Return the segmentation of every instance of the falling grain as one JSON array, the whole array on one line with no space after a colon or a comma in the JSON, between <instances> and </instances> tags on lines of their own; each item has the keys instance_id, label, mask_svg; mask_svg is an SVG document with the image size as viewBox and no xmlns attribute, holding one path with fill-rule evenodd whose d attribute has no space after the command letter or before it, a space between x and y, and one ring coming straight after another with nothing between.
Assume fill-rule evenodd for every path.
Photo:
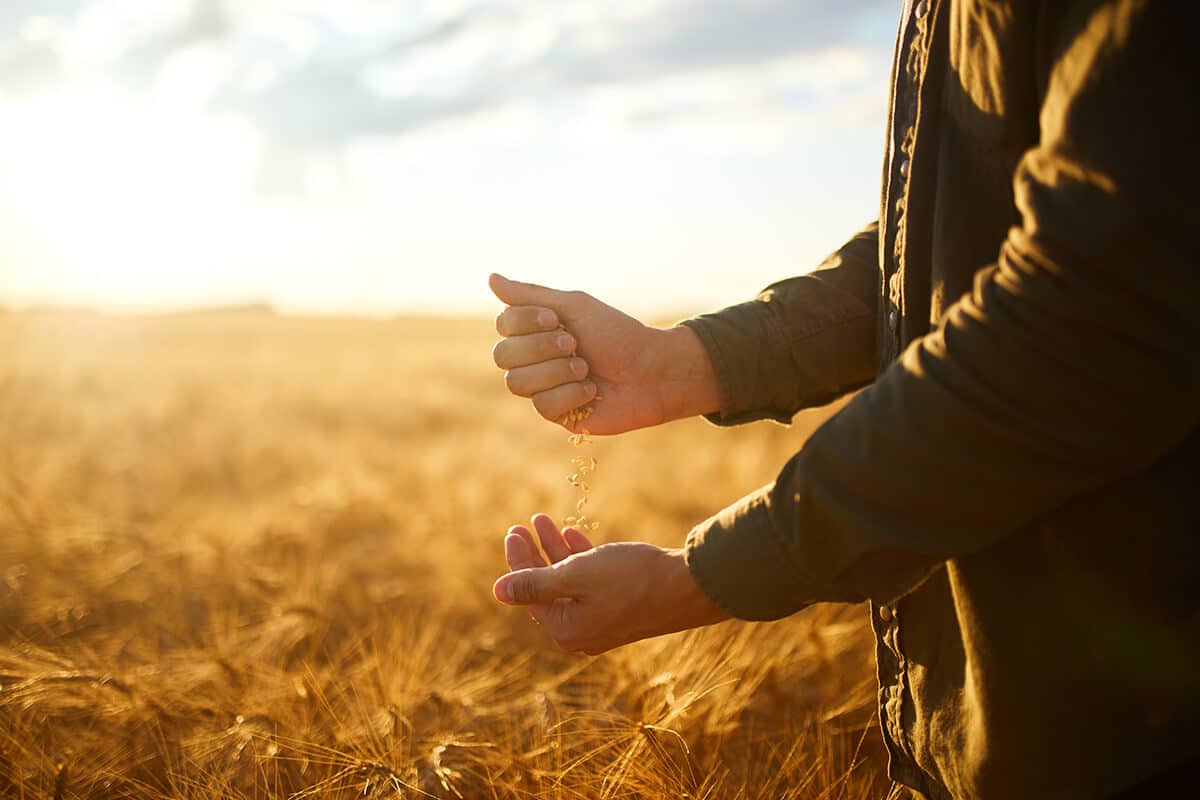
<instances>
[{"instance_id":1,"label":"falling grain","mask_svg":"<svg viewBox=\"0 0 1200 800\"><path fill-rule=\"evenodd\" d=\"M590 486L586 479L596 472L598 464L594 456L575 455L569 460L575 471L567 477L569 484L579 492L575 508L576 514L563 517L563 527L573 527L583 532L595 532L600 524L582 513L589 502ZM569 411L556 421L572 432L568 437L568 441L573 447L580 448L590 446L591 442L589 431L579 426L593 414L594 406L590 403ZM567 331L565 326L560 325L558 330ZM573 358L576 354L574 348L569 355ZM602 398L597 395L593 402Z\"/></svg>"}]
</instances>

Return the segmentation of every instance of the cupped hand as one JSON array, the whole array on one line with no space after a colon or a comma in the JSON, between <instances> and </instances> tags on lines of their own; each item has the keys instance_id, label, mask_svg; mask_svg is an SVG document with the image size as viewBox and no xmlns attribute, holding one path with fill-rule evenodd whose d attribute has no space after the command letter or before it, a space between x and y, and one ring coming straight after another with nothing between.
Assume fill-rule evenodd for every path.
<instances>
[{"instance_id":1,"label":"cupped hand","mask_svg":"<svg viewBox=\"0 0 1200 800\"><path fill-rule=\"evenodd\" d=\"M719 390L712 364L695 334L685 327L656 329L582 292L564 291L513 281L494 273L488 282L492 290L508 307L497 317L496 328L503 338L492 350L496 365L505 371L506 386L513 394L531 399L536 410L545 418L559 423L570 411L596 401L585 423L566 427L585 427L594 434L612 434L654 425L679 417L715 411L719 408Z\"/></svg>"},{"instance_id":2,"label":"cupped hand","mask_svg":"<svg viewBox=\"0 0 1200 800\"><path fill-rule=\"evenodd\" d=\"M532 532L524 526L513 526L505 539L506 558L512 571L496 581L493 590L497 599L506 604L526 607L562 649L594 655L633 641L719 622L729 617L697 587L681 552L636 542L613 543L594 547L584 534L569 528L560 531L549 517L541 513L533 518L533 527L546 555L542 557Z\"/></svg>"}]
</instances>

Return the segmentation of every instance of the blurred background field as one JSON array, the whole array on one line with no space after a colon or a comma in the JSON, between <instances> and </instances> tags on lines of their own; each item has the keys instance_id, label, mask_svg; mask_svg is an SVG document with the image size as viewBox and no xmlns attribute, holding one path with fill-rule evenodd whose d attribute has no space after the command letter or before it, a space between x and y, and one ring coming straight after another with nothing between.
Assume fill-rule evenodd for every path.
<instances>
[{"instance_id":1,"label":"blurred background field","mask_svg":"<svg viewBox=\"0 0 1200 800\"><path fill-rule=\"evenodd\" d=\"M863 608L821 607L772 625L733 625L642 643L593 659L561 654L522 612L498 607L490 597L507 527L541 510L560 518L574 510L566 435L507 394L488 354L493 338L486 272L592 291L634 315L689 314L746 298L769 282L810 268L877 212L880 155L897 6L884 0L831 3L746 0L469 0L399 3L376 0L4 0L0 9L0 306L0 379L0 797L179 798L881 798L888 794L873 713L872 646ZM599 463L587 511L604 525L598 537L679 544L691 526L770 478L823 416L812 411L787 428L767 423L721 431L697 419L593 444ZM143 317L46 311L69 306Z\"/></svg>"},{"instance_id":2,"label":"blurred background field","mask_svg":"<svg viewBox=\"0 0 1200 800\"><path fill-rule=\"evenodd\" d=\"M560 518L572 508L566 435L506 393L488 354L494 335L489 320L419 317L385 320L286 317L247 307L228 311L133 317L38 311L0 314L0 797L183 798L385 797L492 798L884 798L889 790L874 724L871 644L862 607L819 607L774 624L733 624L642 643L596 658L561 654L523 613L495 605L489 585L502 570L505 528L541 510ZM724 431L697 419L597 443L591 512L604 525L597 537L679 544L690 527L772 476L825 413L803 413L790 428L765 423Z\"/></svg>"}]
</instances>

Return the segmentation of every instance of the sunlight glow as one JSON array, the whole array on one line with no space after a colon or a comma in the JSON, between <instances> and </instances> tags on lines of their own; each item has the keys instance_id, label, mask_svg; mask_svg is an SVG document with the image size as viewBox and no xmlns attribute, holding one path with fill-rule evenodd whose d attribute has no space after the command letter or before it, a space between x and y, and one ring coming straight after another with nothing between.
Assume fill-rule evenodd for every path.
<instances>
[{"instance_id":1,"label":"sunlight glow","mask_svg":"<svg viewBox=\"0 0 1200 800\"><path fill-rule=\"evenodd\" d=\"M496 302L485 286L490 271L589 290L635 313L660 317L740 301L776 279L809 269L875 213L893 10L880 0L813 12L800 4L645 0L584 4L520 0L393 4L299 0L101 0L77 5L11 0L0 19L0 308L43 304L138 310L266 302L284 311L389 315L408 311L493 314Z\"/></svg>"},{"instance_id":2,"label":"sunlight glow","mask_svg":"<svg viewBox=\"0 0 1200 800\"><path fill-rule=\"evenodd\" d=\"M221 232L246 204L255 169L258 145L253 130L244 122L218 119L185 110L166 110L114 92L93 89L40 96L0 106L8 146L0 167L7 193L19 202L35 237L44 247L60 282L102 287L107 299L143 300L155 274L188 267L213 267L212 260L232 243L218 241Z\"/></svg>"}]
</instances>

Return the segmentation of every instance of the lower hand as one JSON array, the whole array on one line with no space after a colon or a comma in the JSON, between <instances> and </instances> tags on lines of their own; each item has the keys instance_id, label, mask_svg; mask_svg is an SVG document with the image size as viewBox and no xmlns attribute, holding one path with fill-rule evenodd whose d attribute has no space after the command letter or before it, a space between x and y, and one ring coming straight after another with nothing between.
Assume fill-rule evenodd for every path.
<instances>
[{"instance_id":1,"label":"lower hand","mask_svg":"<svg viewBox=\"0 0 1200 800\"><path fill-rule=\"evenodd\" d=\"M505 604L525 606L562 649L594 655L634 641L718 622L729 618L694 582L681 550L669 550L645 543L629 542L593 546L583 534L570 528L561 531L549 517L541 513L533 518L533 527L545 551L545 559L539 551L532 532L524 526L513 526L505 539L506 558L512 571L496 581L493 591L497 599Z\"/></svg>"}]
</instances>

